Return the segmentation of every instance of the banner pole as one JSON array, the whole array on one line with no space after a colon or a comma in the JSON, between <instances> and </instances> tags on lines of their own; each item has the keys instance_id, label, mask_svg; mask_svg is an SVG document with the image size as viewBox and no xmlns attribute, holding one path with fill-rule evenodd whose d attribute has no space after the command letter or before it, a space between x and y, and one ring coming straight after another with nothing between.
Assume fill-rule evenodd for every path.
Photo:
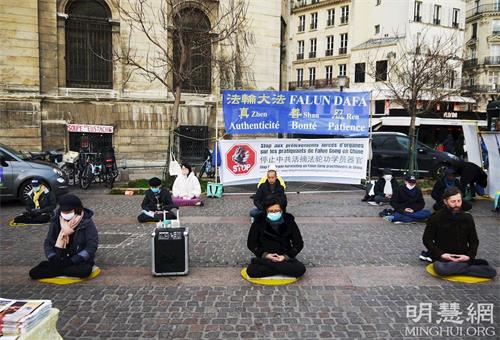
<instances>
[{"instance_id":1,"label":"banner pole","mask_svg":"<svg viewBox=\"0 0 500 340\"><path fill-rule=\"evenodd\" d=\"M216 123L215 121L216 131L215 150L215 163L214 161L215 167L215 183L218 183L218 98L216 98L216 105L215 103L216 111Z\"/></svg>"},{"instance_id":2,"label":"banner pole","mask_svg":"<svg viewBox=\"0 0 500 340\"><path fill-rule=\"evenodd\" d=\"M369 150L368 169L368 174L367 183L364 183L367 187L368 183L371 179L371 164L373 155L372 148L372 114L371 110L372 106L372 94L373 90L371 90L370 93L370 101L369 120L369 141L368 146Z\"/></svg>"}]
</instances>

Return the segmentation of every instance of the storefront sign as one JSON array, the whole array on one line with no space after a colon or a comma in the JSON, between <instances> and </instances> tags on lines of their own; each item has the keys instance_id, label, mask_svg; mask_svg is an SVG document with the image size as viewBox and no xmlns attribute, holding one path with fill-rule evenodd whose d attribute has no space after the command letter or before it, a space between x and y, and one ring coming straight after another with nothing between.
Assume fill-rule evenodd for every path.
<instances>
[{"instance_id":1,"label":"storefront sign","mask_svg":"<svg viewBox=\"0 0 500 340\"><path fill-rule=\"evenodd\" d=\"M115 127L111 126L99 125L76 124L68 124L67 127L67 131L71 132L90 133L113 133Z\"/></svg>"},{"instance_id":2,"label":"storefront sign","mask_svg":"<svg viewBox=\"0 0 500 340\"><path fill-rule=\"evenodd\" d=\"M260 134L279 133L318 134L351 136L368 136L369 128L370 92L328 92L306 91L240 91L228 90L223 92L223 107L226 132L230 134Z\"/></svg>"},{"instance_id":3,"label":"storefront sign","mask_svg":"<svg viewBox=\"0 0 500 340\"><path fill-rule=\"evenodd\" d=\"M325 182L334 183L359 184L366 176L368 153L368 138L340 138L336 139L316 139L312 140L296 139L231 140L220 140L220 150L222 155L221 178L223 184L230 185L256 183L266 174L268 168L271 164L276 166L278 174L288 181Z\"/></svg>"}]
</instances>

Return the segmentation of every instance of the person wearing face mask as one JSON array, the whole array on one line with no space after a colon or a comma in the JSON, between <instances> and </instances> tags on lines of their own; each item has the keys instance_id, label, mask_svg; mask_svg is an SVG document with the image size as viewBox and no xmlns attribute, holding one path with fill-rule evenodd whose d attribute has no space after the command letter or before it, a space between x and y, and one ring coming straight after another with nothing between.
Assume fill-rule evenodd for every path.
<instances>
[{"instance_id":1,"label":"person wearing face mask","mask_svg":"<svg viewBox=\"0 0 500 340\"><path fill-rule=\"evenodd\" d=\"M399 223L408 223L415 222L427 219L431 214L430 210L424 209L425 203L422 192L416 185L416 179L415 175L411 173L406 173L404 181L404 185L399 187L392 196L390 203L395 211L394 215L385 216L384 219L390 222Z\"/></svg>"},{"instance_id":2,"label":"person wearing face mask","mask_svg":"<svg viewBox=\"0 0 500 340\"><path fill-rule=\"evenodd\" d=\"M398 181L392 175L392 171L388 168L384 168L382 177L378 179L374 186L374 196L368 199L368 203L372 205L382 205L385 203L389 203L391 199L393 194L397 189L399 185Z\"/></svg>"},{"instance_id":3,"label":"person wearing face mask","mask_svg":"<svg viewBox=\"0 0 500 340\"><path fill-rule=\"evenodd\" d=\"M201 192L201 188L198 179L192 171L191 165L184 163L181 168L181 174L177 176L173 184L172 191L172 200L175 205L180 206L202 206L203 204L200 198Z\"/></svg>"},{"instance_id":4,"label":"person wearing face mask","mask_svg":"<svg viewBox=\"0 0 500 340\"><path fill-rule=\"evenodd\" d=\"M431 197L437 202L433 205L433 209L436 211L444 207L443 199L442 198L445 190L455 187L459 188L460 186L459 180L456 177L456 171L452 168L447 168L445 171L445 176L441 179L436 180L432 190ZM471 210L472 206L469 202L463 201L462 204L462 210L465 211Z\"/></svg>"},{"instance_id":5,"label":"person wearing face mask","mask_svg":"<svg viewBox=\"0 0 500 340\"><path fill-rule=\"evenodd\" d=\"M38 265L30 270L29 275L32 279L38 279L55 277L59 276L86 277L91 274L95 256L98 246L98 233L95 225L92 219L93 213L90 209L84 208L80 199L74 195L69 194L59 197L59 206L51 220L51 224L46 238L44 244L44 249L47 260L42 262Z\"/></svg>"},{"instance_id":6,"label":"person wearing face mask","mask_svg":"<svg viewBox=\"0 0 500 340\"><path fill-rule=\"evenodd\" d=\"M264 213L264 206L265 202L271 198L275 198L279 200L281 206L285 211L287 204L287 200L284 187L280 183L275 169L271 169L267 171L267 178L265 182L259 186L255 195L253 195L253 200L255 207L250 212L250 216L254 219L258 217Z\"/></svg>"},{"instance_id":7,"label":"person wearing face mask","mask_svg":"<svg viewBox=\"0 0 500 340\"><path fill-rule=\"evenodd\" d=\"M176 207L172 201L171 195L168 189L162 187L162 183L160 179L156 177L150 179L148 183L150 187L145 193L144 198L141 205L142 209L141 213L138 217L138 221L141 223L150 222L158 222L163 220L163 211L166 210L166 219L173 220L171 219L176 219L176 215L168 210Z\"/></svg>"},{"instance_id":8,"label":"person wearing face mask","mask_svg":"<svg viewBox=\"0 0 500 340\"><path fill-rule=\"evenodd\" d=\"M282 275L294 277L300 277L305 273L306 267L295 258L303 248L303 240L299 229L294 219L293 215L284 212L280 202L277 198L271 198L264 203L265 216L261 216L252 223L248 236L247 243L248 248L256 257L252 259L250 264L247 268L247 273L250 277L255 278L276 275Z\"/></svg>"},{"instance_id":9,"label":"person wearing face mask","mask_svg":"<svg viewBox=\"0 0 500 340\"><path fill-rule=\"evenodd\" d=\"M423 236L423 243L430 252L430 256L434 262L433 266L436 273L442 276L455 275L464 275L489 278L496 277L496 270L485 260L479 259L475 259L479 243L474 221L472 216L461 209L462 202L462 193L457 187L453 187L446 190L443 196L443 205L446 207L437 211L429 218Z\"/></svg>"},{"instance_id":10,"label":"person wearing face mask","mask_svg":"<svg viewBox=\"0 0 500 340\"><path fill-rule=\"evenodd\" d=\"M14 223L19 224L39 224L48 223L56 207L56 198L53 192L48 189L39 179L35 178L31 180L32 189L27 194L28 198L26 201L26 211L22 214L14 218Z\"/></svg>"}]
</instances>

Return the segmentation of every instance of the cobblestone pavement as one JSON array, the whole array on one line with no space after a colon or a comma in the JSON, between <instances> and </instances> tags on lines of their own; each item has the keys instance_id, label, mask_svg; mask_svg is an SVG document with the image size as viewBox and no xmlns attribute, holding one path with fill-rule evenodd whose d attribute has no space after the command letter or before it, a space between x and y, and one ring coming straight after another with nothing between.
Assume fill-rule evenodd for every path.
<instances>
[{"instance_id":1,"label":"cobblestone pavement","mask_svg":"<svg viewBox=\"0 0 500 340\"><path fill-rule=\"evenodd\" d=\"M207 199L204 207L181 207L181 223L190 229L190 273L187 277L153 278L150 274L150 235L153 225L135 223L142 196L112 196L97 188L90 191L76 191L86 206L93 210L101 241L96 261L104 271L97 279L76 285L60 286L43 285L29 280L26 272L43 258L42 242L48 226L7 227L8 219L24 209L19 203L4 203L0 212L0 296L8 298L49 298L61 312L58 328L65 339L127 338L190 339L222 338L227 339L256 338L312 339L323 338L353 339L362 338L397 339L429 339L422 331L445 332L432 338L479 338L480 332L498 339L499 301L498 280L485 284L467 285L438 280L425 274L425 265L416 258L423 247L421 241L424 224L390 224L376 216L381 207L374 207L360 201L362 192L350 186L341 192L309 194L289 194L289 211L295 215L303 235L305 248L299 256L309 268L306 276L296 284L284 287L256 287L240 279L238 270L249 261L250 253L246 248L246 238L249 226L248 210L253 206L248 195L228 195L220 199ZM497 269L500 265L498 244L500 240L499 217L491 211L491 201L474 202L473 212L481 242L478 257L487 258ZM441 303L458 303L464 319L477 303L495 304L493 324L483 319L478 326L471 320L458 325L448 322L437 323ZM433 303L432 320L425 319L415 322L406 316L406 306Z\"/></svg>"}]
</instances>

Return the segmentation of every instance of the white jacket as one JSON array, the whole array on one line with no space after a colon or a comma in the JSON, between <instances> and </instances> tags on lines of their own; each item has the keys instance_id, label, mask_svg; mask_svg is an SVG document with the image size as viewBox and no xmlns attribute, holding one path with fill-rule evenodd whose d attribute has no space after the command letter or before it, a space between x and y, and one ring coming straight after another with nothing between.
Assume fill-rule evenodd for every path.
<instances>
[{"instance_id":1,"label":"white jacket","mask_svg":"<svg viewBox=\"0 0 500 340\"><path fill-rule=\"evenodd\" d=\"M172 193L174 197L190 197L188 198L199 197L201 194L201 189L200 184L197 178L192 171L187 177L181 174L177 176L173 184Z\"/></svg>"}]
</instances>

